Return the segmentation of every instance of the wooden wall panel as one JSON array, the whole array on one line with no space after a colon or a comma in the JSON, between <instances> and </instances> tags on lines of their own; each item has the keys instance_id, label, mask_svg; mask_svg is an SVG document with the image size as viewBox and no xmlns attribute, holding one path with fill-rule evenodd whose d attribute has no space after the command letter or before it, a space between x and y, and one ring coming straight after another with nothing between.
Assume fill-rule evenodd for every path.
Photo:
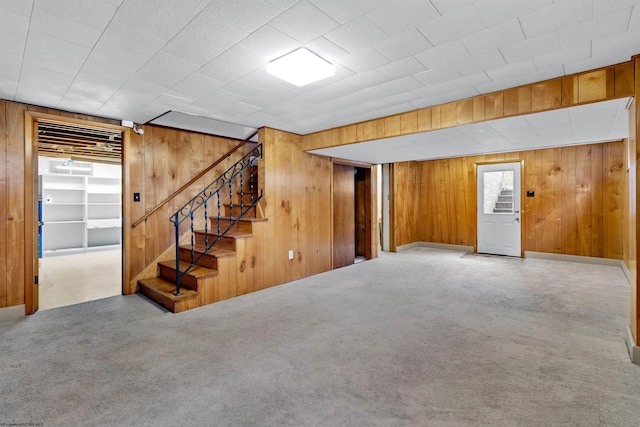
<instances>
[{"instance_id":1,"label":"wooden wall panel","mask_svg":"<svg viewBox=\"0 0 640 427\"><path fill-rule=\"evenodd\" d=\"M355 247L355 190L354 167L340 164L333 164L333 268L338 268L354 264L356 248Z\"/></svg>"},{"instance_id":2,"label":"wooden wall panel","mask_svg":"<svg viewBox=\"0 0 640 427\"><path fill-rule=\"evenodd\" d=\"M631 61L594 70L508 89L436 106L411 111L397 115L389 116L303 136L305 150L324 148L419 132L423 132L517 115L569 107L594 102L631 96L636 92L633 83L634 63ZM415 116L418 120L414 131L413 122Z\"/></svg>"},{"instance_id":3,"label":"wooden wall panel","mask_svg":"<svg viewBox=\"0 0 640 427\"><path fill-rule=\"evenodd\" d=\"M11 250L7 247L9 222L7 219L9 215L8 204L8 196L9 192L8 185L7 167L9 154L7 140L7 118L6 114L7 102L0 101L0 307L7 307L7 293L9 285L8 280L8 254Z\"/></svg>"},{"instance_id":4,"label":"wooden wall panel","mask_svg":"<svg viewBox=\"0 0 640 427\"><path fill-rule=\"evenodd\" d=\"M15 103L7 103L6 107L7 155L6 169L7 185L7 249L7 279L6 306L13 306L25 303L25 263L33 261L31 259L25 260L23 255L25 250L25 244L30 246L25 236L25 222L26 206L31 207L32 201L25 199L24 119L25 106Z\"/></svg>"},{"instance_id":5,"label":"wooden wall panel","mask_svg":"<svg viewBox=\"0 0 640 427\"><path fill-rule=\"evenodd\" d=\"M394 233L395 245L399 246L415 242L418 236L417 232L418 222L419 197L418 162L402 162L393 165L393 188L390 192L394 195L404 195L404 197L394 197L393 203L394 219Z\"/></svg>"},{"instance_id":6,"label":"wooden wall panel","mask_svg":"<svg viewBox=\"0 0 640 427\"><path fill-rule=\"evenodd\" d=\"M412 225L407 203L416 198L414 190L405 184L395 186L394 200L397 208L395 233L401 237L396 239L399 245L420 241L471 246L475 246L476 230L476 189L474 164L524 160L523 187L523 228L522 243L525 251L531 251L619 259L623 257L623 232L622 199L624 175L622 164L624 150L622 141L609 143L536 150L512 153L438 160L417 163L418 169L415 173L419 181L416 185L419 190L418 209ZM401 177L404 182L411 182L411 170L407 164L401 163ZM526 190L534 191L535 197L526 198ZM412 226L417 232L414 240L411 234Z\"/></svg>"}]
</instances>

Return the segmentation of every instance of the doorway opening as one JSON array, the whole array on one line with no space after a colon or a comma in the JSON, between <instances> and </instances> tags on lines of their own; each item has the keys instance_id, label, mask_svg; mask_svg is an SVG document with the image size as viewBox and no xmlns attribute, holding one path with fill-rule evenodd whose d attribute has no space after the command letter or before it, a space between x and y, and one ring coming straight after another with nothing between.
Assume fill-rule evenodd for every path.
<instances>
[{"instance_id":1,"label":"doorway opening","mask_svg":"<svg viewBox=\"0 0 640 427\"><path fill-rule=\"evenodd\" d=\"M520 188L521 162L508 163L477 165L477 253L521 257L521 220L520 207L521 203Z\"/></svg>"},{"instance_id":2,"label":"doorway opening","mask_svg":"<svg viewBox=\"0 0 640 427\"><path fill-rule=\"evenodd\" d=\"M34 173L37 178L37 256L34 261L35 274L37 278L37 309L50 309L122 294L123 285L122 264L123 257L122 160L122 130L44 120L40 119L34 126L36 135L37 160L34 165Z\"/></svg>"},{"instance_id":3,"label":"doorway opening","mask_svg":"<svg viewBox=\"0 0 640 427\"><path fill-rule=\"evenodd\" d=\"M377 214L375 192L377 181L371 167L358 166L334 163L333 168L333 268L338 268L366 260L375 257L377 252Z\"/></svg>"}]
</instances>

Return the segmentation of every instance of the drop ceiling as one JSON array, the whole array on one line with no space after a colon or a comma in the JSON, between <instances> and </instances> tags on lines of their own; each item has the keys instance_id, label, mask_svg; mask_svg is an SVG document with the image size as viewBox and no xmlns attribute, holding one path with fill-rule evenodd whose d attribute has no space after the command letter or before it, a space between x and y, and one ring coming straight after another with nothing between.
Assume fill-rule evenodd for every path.
<instances>
[{"instance_id":1,"label":"drop ceiling","mask_svg":"<svg viewBox=\"0 0 640 427\"><path fill-rule=\"evenodd\" d=\"M640 52L640 0L185 0L181 1L137 0L23 0L0 2L0 98L108 118L144 123L170 111L250 128L266 126L303 134L466 98L503 89L627 61ZM266 63L302 46L336 65L334 77L300 88L266 74ZM528 125L516 118L507 126ZM474 132L475 127L454 133ZM485 133L495 130L490 124Z\"/></svg>"}]
</instances>

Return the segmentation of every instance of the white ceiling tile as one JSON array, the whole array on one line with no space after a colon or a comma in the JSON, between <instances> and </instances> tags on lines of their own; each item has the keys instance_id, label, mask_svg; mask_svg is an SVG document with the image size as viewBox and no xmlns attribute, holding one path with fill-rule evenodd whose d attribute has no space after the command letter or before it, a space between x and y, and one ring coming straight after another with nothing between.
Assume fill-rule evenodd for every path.
<instances>
[{"instance_id":1,"label":"white ceiling tile","mask_svg":"<svg viewBox=\"0 0 640 427\"><path fill-rule=\"evenodd\" d=\"M367 15L374 23L386 33L391 36L402 33L414 27L439 17L440 15L430 2L421 0L405 0L401 1L386 2L382 5L369 13Z\"/></svg>"},{"instance_id":2,"label":"white ceiling tile","mask_svg":"<svg viewBox=\"0 0 640 427\"><path fill-rule=\"evenodd\" d=\"M0 98L8 100L14 100L16 93L18 85L17 79L15 80L4 78L2 75L2 65L0 65Z\"/></svg>"},{"instance_id":3,"label":"white ceiling tile","mask_svg":"<svg viewBox=\"0 0 640 427\"><path fill-rule=\"evenodd\" d=\"M470 58L451 64L460 74L465 75L473 74L483 70L495 68L503 65L506 63L503 57L499 51L492 51L480 56Z\"/></svg>"},{"instance_id":4,"label":"white ceiling tile","mask_svg":"<svg viewBox=\"0 0 640 427\"><path fill-rule=\"evenodd\" d=\"M80 102L83 97L92 102L100 104L96 109L100 107L105 102L120 88L118 87L110 87L104 84L98 85L91 81L87 81L83 79L76 79L65 94L64 99L71 97Z\"/></svg>"},{"instance_id":5,"label":"white ceiling tile","mask_svg":"<svg viewBox=\"0 0 640 427\"><path fill-rule=\"evenodd\" d=\"M433 48L433 45L427 41L425 37L415 28L413 28L408 31L386 39L374 45L373 47L391 61L396 61L403 58L414 55L427 50Z\"/></svg>"},{"instance_id":6,"label":"white ceiling tile","mask_svg":"<svg viewBox=\"0 0 640 427\"><path fill-rule=\"evenodd\" d=\"M373 43L377 43L385 38L386 34L375 25L365 16L356 19L327 33L324 37L348 52L354 52Z\"/></svg>"},{"instance_id":7,"label":"white ceiling tile","mask_svg":"<svg viewBox=\"0 0 640 427\"><path fill-rule=\"evenodd\" d=\"M6 9L0 9L0 32L20 37L26 37L29 26L29 17Z\"/></svg>"},{"instance_id":8,"label":"white ceiling tile","mask_svg":"<svg viewBox=\"0 0 640 427\"><path fill-rule=\"evenodd\" d=\"M593 0L593 8L594 17L601 16L613 12L617 10L631 7L636 6L639 4L638 0L617 0L613 1L609 0Z\"/></svg>"},{"instance_id":9,"label":"white ceiling tile","mask_svg":"<svg viewBox=\"0 0 640 427\"><path fill-rule=\"evenodd\" d=\"M566 0L521 17L520 21L526 37L531 38L575 24L592 19L593 15L592 0Z\"/></svg>"},{"instance_id":10,"label":"white ceiling tile","mask_svg":"<svg viewBox=\"0 0 640 427\"><path fill-rule=\"evenodd\" d=\"M633 8L631 17L629 23L629 29L640 29L640 5L638 5Z\"/></svg>"},{"instance_id":11,"label":"white ceiling tile","mask_svg":"<svg viewBox=\"0 0 640 427\"><path fill-rule=\"evenodd\" d=\"M106 2L100 1L72 0L39 0L36 5L40 8L45 9L56 14L60 15L99 29L104 29L112 19L118 8L115 6Z\"/></svg>"},{"instance_id":12,"label":"white ceiling tile","mask_svg":"<svg viewBox=\"0 0 640 427\"><path fill-rule=\"evenodd\" d=\"M167 93L170 94L182 97L196 99L203 97L224 86L224 82L197 73L193 73L172 87Z\"/></svg>"},{"instance_id":13,"label":"white ceiling tile","mask_svg":"<svg viewBox=\"0 0 640 427\"><path fill-rule=\"evenodd\" d=\"M542 69L552 67L558 63L566 63L573 62L590 58L591 54L591 43L585 43L580 45L574 46L564 49L558 50L542 55L534 57L534 61L538 69Z\"/></svg>"},{"instance_id":14,"label":"white ceiling tile","mask_svg":"<svg viewBox=\"0 0 640 427\"><path fill-rule=\"evenodd\" d=\"M458 9L440 17L418 26L419 31L435 46L438 46L484 30L486 27L473 5L471 5Z\"/></svg>"},{"instance_id":15,"label":"white ceiling tile","mask_svg":"<svg viewBox=\"0 0 640 427\"><path fill-rule=\"evenodd\" d=\"M90 56L127 68L138 69L157 53L164 44L162 40L119 24L112 23L106 30L92 51Z\"/></svg>"},{"instance_id":16,"label":"white ceiling tile","mask_svg":"<svg viewBox=\"0 0 640 427\"><path fill-rule=\"evenodd\" d=\"M383 75L375 69L370 69L370 70L360 73L346 79L345 78L345 82L359 89L363 89L367 87L379 85L389 81L389 78Z\"/></svg>"},{"instance_id":17,"label":"white ceiling tile","mask_svg":"<svg viewBox=\"0 0 640 427\"><path fill-rule=\"evenodd\" d=\"M27 39L26 48L26 52L36 53L40 53L62 58L67 60L84 62L92 50L89 48L78 44L53 37L37 31L30 31Z\"/></svg>"},{"instance_id":18,"label":"white ceiling tile","mask_svg":"<svg viewBox=\"0 0 640 427\"><path fill-rule=\"evenodd\" d=\"M455 79L461 76L461 74L451 66L447 64L447 66L440 67L425 71L414 75L413 77L420 81L424 84L430 85L445 82L451 79Z\"/></svg>"},{"instance_id":19,"label":"white ceiling tile","mask_svg":"<svg viewBox=\"0 0 640 427\"><path fill-rule=\"evenodd\" d=\"M339 63L351 70L357 73L360 73L369 70L373 68L377 68L390 62L386 58L372 48L366 48L339 59Z\"/></svg>"},{"instance_id":20,"label":"white ceiling tile","mask_svg":"<svg viewBox=\"0 0 640 427\"><path fill-rule=\"evenodd\" d=\"M349 54L349 52L343 49L327 39L323 37L320 37L304 45L307 49L311 51L328 61L333 63L335 61Z\"/></svg>"},{"instance_id":21,"label":"white ceiling tile","mask_svg":"<svg viewBox=\"0 0 640 427\"><path fill-rule=\"evenodd\" d=\"M298 0L268 0L268 2L276 7L282 11L286 10L290 8L294 5L300 1Z\"/></svg>"},{"instance_id":22,"label":"white ceiling tile","mask_svg":"<svg viewBox=\"0 0 640 427\"><path fill-rule=\"evenodd\" d=\"M564 72L567 74L572 74L595 69L614 64L628 61L630 59L630 55L620 50L611 49L611 50L596 57L590 57L573 62L566 63L564 66Z\"/></svg>"},{"instance_id":23,"label":"white ceiling tile","mask_svg":"<svg viewBox=\"0 0 640 427\"><path fill-rule=\"evenodd\" d=\"M165 92L165 88L150 82L133 78L123 85L108 102L116 101L119 99L125 99L139 105L146 105L152 102Z\"/></svg>"},{"instance_id":24,"label":"white ceiling tile","mask_svg":"<svg viewBox=\"0 0 640 427\"><path fill-rule=\"evenodd\" d=\"M427 98L442 97L446 93L452 92L452 88L446 83L438 83L440 84L435 84L419 88L413 91L419 98Z\"/></svg>"},{"instance_id":25,"label":"white ceiling tile","mask_svg":"<svg viewBox=\"0 0 640 427\"><path fill-rule=\"evenodd\" d=\"M432 48L416 55L415 56L418 60L431 69L439 68L472 57L462 43L458 40L451 42Z\"/></svg>"},{"instance_id":26,"label":"white ceiling tile","mask_svg":"<svg viewBox=\"0 0 640 427\"><path fill-rule=\"evenodd\" d=\"M0 4L0 8L5 10L14 12L26 16L30 16L33 5L33 0L3 0Z\"/></svg>"},{"instance_id":27,"label":"white ceiling tile","mask_svg":"<svg viewBox=\"0 0 640 427\"><path fill-rule=\"evenodd\" d=\"M453 88L465 89L479 86L491 83L492 81L489 77L486 72L480 72L473 74L464 76L453 79L448 81L449 86Z\"/></svg>"},{"instance_id":28,"label":"white ceiling tile","mask_svg":"<svg viewBox=\"0 0 640 427\"><path fill-rule=\"evenodd\" d=\"M198 69L200 66L164 52L158 52L142 67L136 73L135 78L149 82L166 88L170 88Z\"/></svg>"},{"instance_id":29,"label":"white ceiling tile","mask_svg":"<svg viewBox=\"0 0 640 427\"><path fill-rule=\"evenodd\" d=\"M479 85L475 87L480 94L485 94L499 91L512 88L520 85L517 79L518 78L514 78L509 80L504 80L494 81L490 83L482 85Z\"/></svg>"},{"instance_id":30,"label":"white ceiling tile","mask_svg":"<svg viewBox=\"0 0 640 427\"><path fill-rule=\"evenodd\" d=\"M294 50L300 46L299 42L268 25L267 24L240 41L239 45L252 51L254 55L260 58L265 64L270 61L280 57Z\"/></svg>"},{"instance_id":31,"label":"white ceiling tile","mask_svg":"<svg viewBox=\"0 0 640 427\"><path fill-rule=\"evenodd\" d=\"M20 55L22 55L25 49L26 41L26 37L21 37L6 33L2 33L0 29L0 51Z\"/></svg>"},{"instance_id":32,"label":"white ceiling tile","mask_svg":"<svg viewBox=\"0 0 640 427\"><path fill-rule=\"evenodd\" d=\"M340 25L330 18L307 0L302 0L294 6L283 13L271 21L270 25L302 43L307 43L314 39L327 33Z\"/></svg>"},{"instance_id":33,"label":"white ceiling tile","mask_svg":"<svg viewBox=\"0 0 640 427\"><path fill-rule=\"evenodd\" d=\"M37 64L27 65L23 64L20 75L20 79L41 82L50 83L56 86L67 87L73 82L73 76L55 71L54 71L44 66L35 65Z\"/></svg>"},{"instance_id":34,"label":"white ceiling tile","mask_svg":"<svg viewBox=\"0 0 640 427\"><path fill-rule=\"evenodd\" d=\"M220 51L225 51L250 34L251 31L239 26L234 25L228 21L219 19L208 13L203 13L199 14L185 26L180 31L177 35L178 38L182 38L186 40L192 40Z\"/></svg>"},{"instance_id":35,"label":"white ceiling tile","mask_svg":"<svg viewBox=\"0 0 640 427\"><path fill-rule=\"evenodd\" d=\"M54 37L88 47L92 47L102 34L102 29L96 28L74 20L56 14L45 10L36 6L33 10L30 24L37 28L41 32Z\"/></svg>"},{"instance_id":36,"label":"white ceiling tile","mask_svg":"<svg viewBox=\"0 0 640 427\"><path fill-rule=\"evenodd\" d=\"M247 99L246 97L233 92L230 92L223 89L219 89L206 96L201 98L197 101L192 104L193 106L205 108L218 108L222 104L228 103L232 103L244 101Z\"/></svg>"},{"instance_id":37,"label":"white ceiling tile","mask_svg":"<svg viewBox=\"0 0 640 427\"><path fill-rule=\"evenodd\" d=\"M462 8L471 4L477 0L431 0L431 2L437 10L441 15L447 14L455 10Z\"/></svg>"},{"instance_id":38,"label":"white ceiling tile","mask_svg":"<svg viewBox=\"0 0 640 427\"><path fill-rule=\"evenodd\" d=\"M50 82L21 78L19 86L15 97L24 102L38 105L43 102L47 105L56 106L63 96L67 89L67 86L59 86Z\"/></svg>"},{"instance_id":39,"label":"white ceiling tile","mask_svg":"<svg viewBox=\"0 0 640 427\"><path fill-rule=\"evenodd\" d=\"M118 7L122 4L123 0L103 0L107 3L115 6Z\"/></svg>"},{"instance_id":40,"label":"white ceiling tile","mask_svg":"<svg viewBox=\"0 0 640 427\"><path fill-rule=\"evenodd\" d=\"M382 74L393 80L419 73L426 70L425 66L413 57L408 57L403 59L378 67L378 71Z\"/></svg>"},{"instance_id":41,"label":"white ceiling tile","mask_svg":"<svg viewBox=\"0 0 640 427\"><path fill-rule=\"evenodd\" d=\"M345 24L365 14L371 10L384 4L387 0L351 0L347 1L339 0L314 0L313 3L328 16L340 24Z\"/></svg>"},{"instance_id":42,"label":"white ceiling tile","mask_svg":"<svg viewBox=\"0 0 640 427\"><path fill-rule=\"evenodd\" d=\"M529 74L537 71L537 67L532 59L526 59L521 61L509 63L496 68L488 69L485 73L494 81L498 81L511 80L523 75Z\"/></svg>"},{"instance_id":43,"label":"white ceiling tile","mask_svg":"<svg viewBox=\"0 0 640 427\"><path fill-rule=\"evenodd\" d=\"M553 0L518 0L514 1L494 0L479 0L474 3L480 15L487 26L491 26L517 18L534 12L553 5Z\"/></svg>"},{"instance_id":44,"label":"white ceiling tile","mask_svg":"<svg viewBox=\"0 0 640 427\"><path fill-rule=\"evenodd\" d=\"M425 86L421 82L410 76L409 76L387 82L380 85L380 87L387 91L394 94L403 92L412 91L419 88Z\"/></svg>"},{"instance_id":45,"label":"white ceiling tile","mask_svg":"<svg viewBox=\"0 0 640 427\"><path fill-rule=\"evenodd\" d=\"M210 2L205 11L215 16L219 19L230 23L231 25L239 27L250 33L266 24L274 18L281 14L281 10L267 1L261 0L247 0L239 1L217 0L205 0Z\"/></svg>"},{"instance_id":46,"label":"white ceiling tile","mask_svg":"<svg viewBox=\"0 0 640 427\"><path fill-rule=\"evenodd\" d=\"M420 109L425 108L437 105L444 103L444 100L439 96L435 96L433 97L427 97L429 98L421 97L416 101L412 101L411 104L415 107L413 108Z\"/></svg>"},{"instance_id":47,"label":"white ceiling tile","mask_svg":"<svg viewBox=\"0 0 640 427\"><path fill-rule=\"evenodd\" d=\"M340 81L304 94L298 97L301 101L313 104L321 104L330 100L344 96L351 93L355 92L355 88L343 81Z\"/></svg>"},{"instance_id":48,"label":"white ceiling tile","mask_svg":"<svg viewBox=\"0 0 640 427\"><path fill-rule=\"evenodd\" d=\"M570 47L625 31L631 15L631 8L627 8L602 16L568 27L559 30L559 36L562 49Z\"/></svg>"},{"instance_id":49,"label":"white ceiling tile","mask_svg":"<svg viewBox=\"0 0 640 427\"><path fill-rule=\"evenodd\" d=\"M640 51L640 27L620 34L617 34L592 41L592 55L595 57L606 55L612 52L623 52L627 57L625 61L629 59Z\"/></svg>"},{"instance_id":50,"label":"white ceiling tile","mask_svg":"<svg viewBox=\"0 0 640 427\"><path fill-rule=\"evenodd\" d=\"M524 37L519 21L514 19L489 28L485 30L464 38L461 41L471 55L475 56L523 41Z\"/></svg>"},{"instance_id":51,"label":"white ceiling tile","mask_svg":"<svg viewBox=\"0 0 640 427\"><path fill-rule=\"evenodd\" d=\"M460 90L447 92L441 95L442 99L446 102L451 102L463 99L467 99L479 95L479 92L474 88L465 88Z\"/></svg>"},{"instance_id":52,"label":"white ceiling tile","mask_svg":"<svg viewBox=\"0 0 640 427\"><path fill-rule=\"evenodd\" d=\"M536 72L524 75L517 77L518 85L524 85L528 84L542 81L558 77L564 75L564 70L562 66L555 66L551 67L536 71Z\"/></svg>"},{"instance_id":53,"label":"white ceiling tile","mask_svg":"<svg viewBox=\"0 0 640 427\"><path fill-rule=\"evenodd\" d=\"M78 74L83 64L81 61L73 61L39 53L27 52L23 59L23 69L26 68L37 67L45 70L49 70L55 73L60 73L72 77Z\"/></svg>"},{"instance_id":54,"label":"white ceiling tile","mask_svg":"<svg viewBox=\"0 0 640 427\"><path fill-rule=\"evenodd\" d=\"M184 35L180 34L168 42L161 50L165 52L201 66L206 64L222 53L222 50L214 48L209 45L190 39Z\"/></svg>"},{"instance_id":55,"label":"white ceiling tile","mask_svg":"<svg viewBox=\"0 0 640 427\"><path fill-rule=\"evenodd\" d=\"M119 66L95 57L90 57L84 64L79 74L79 75L95 84L99 84L101 81L112 86L122 86L124 83L135 75L135 70Z\"/></svg>"},{"instance_id":56,"label":"white ceiling tile","mask_svg":"<svg viewBox=\"0 0 640 427\"><path fill-rule=\"evenodd\" d=\"M210 2L207 0L182 0L178 2L155 0L152 4L142 1L125 1L118 10L114 18L114 22L121 24L160 39L167 41L173 37L186 25L191 22L203 9Z\"/></svg>"},{"instance_id":57,"label":"white ceiling tile","mask_svg":"<svg viewBox=\"0 0 640 427\"><path fill-rule=\"evenodd\" d=\"M532 38L531 38L500 48L500 50L507 62L518 62L525 59L534 57L553 52L560 48L559 36L557 32L552 32Z\"/></svg>"},{"instance_id":58,"label":"white ceiling tile","mask_svg":"<svg viewBox=\"0 0 640 427\"><path fill-rule=\"evenodd\" d=\"M21 63L21 56L17 54L7 52L2 54L3 59L0 63L0 77L7 80L14 81L18 81L20 77Z\"/></svg>"}]
</instances>

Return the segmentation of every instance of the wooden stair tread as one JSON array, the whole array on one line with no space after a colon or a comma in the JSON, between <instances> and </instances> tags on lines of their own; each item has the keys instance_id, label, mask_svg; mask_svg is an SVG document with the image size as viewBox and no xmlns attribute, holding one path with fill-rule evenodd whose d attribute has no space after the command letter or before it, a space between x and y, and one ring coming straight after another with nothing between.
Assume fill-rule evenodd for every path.
<instances>
[{"instance_id":1,"label":"wooden stair tread","mask_svg":"<svg viewBox=\"0 0 640 427\"><path fill-rule=\"evenodd\" d=\"M178 296L174 295L176 288L175 284L158 277L152 278L142 279L137 282L147 290L156 294L162 298L175 302L187 299L197 298L199 292L189 289L181 288L181 295Z\"/></svg>"},{"instance_id":2,"label":"wooden stair tread","mask_svg":"<svg viewBox=\"0 0 640 427\"><path fill-rule=\"evenodd\" d=\"M264 218L246 217L242 217L244 218L238 220L238 222L261 222L269 220L267 219L269 218ZM228 216L224 216L220 219L231 220L232 218ZM233 217L234 222L238 218L234 217Z\"/></svg>"},{"instance_id":3,"label":"wooden stair tread","mask_svg":"<svg viewBox=\"0 0 640 427\"><path fill-rule=\"evenodd\" d=\"M192 277L198 279L216 276L219 271L198 265L196 265L186 274ZM164 261L157 263L169 268L175 270L176 265L175 261ZM181 261L179 263L181 272L184 272L191 264L187 262Z\"/></svg>"},{"instance_id":4,"label":"wooden stair tread","mask_svg":"<svg viewBox=\"0 0 640 427\"><path fill-rule=\"evenodd\" d=\"M208 254L219 258L231 256L235 256L235 252L230 250L214 247L208 253ZM200 253L204 253L207 248L203 245L195 244L194 247L195 252ZM180 248L186 250L190 251L192 247L188 246L180 246Z\"/></svg>"},{"instance_id":5,"label":"wooden stair tread","mask_svg":"<svg viewBox=\"0 0 640 427\"><path fill-rule=\"evenodd\" d=\"M235 238L244 238L253 237L253 234L249 232L238 230L231 229L224 236L224 237L237 239ZM206 233L205 230L197 230L196 233L205 234L207 234L213 236L218 236L217 230L210 230Z\"/></svg>"}]
</instances>

